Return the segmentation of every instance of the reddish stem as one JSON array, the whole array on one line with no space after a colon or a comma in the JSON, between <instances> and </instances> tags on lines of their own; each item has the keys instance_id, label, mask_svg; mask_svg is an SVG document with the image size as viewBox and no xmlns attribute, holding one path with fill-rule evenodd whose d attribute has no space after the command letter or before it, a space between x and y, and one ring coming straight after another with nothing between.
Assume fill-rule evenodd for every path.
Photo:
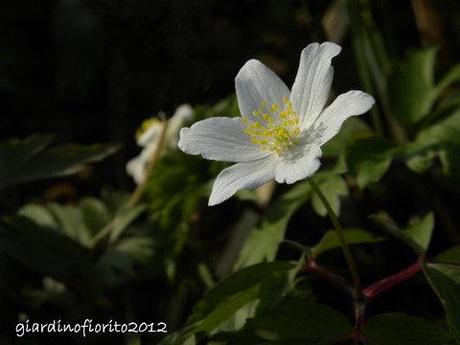
<instances>
[{"instance_id":1,"label":"reddish stem","mask_svg":"<svg viewBox=\"0 0 460 345\"><path fill-rule=\"evenodd\" d=\"M354 299L355 295L355 292L352 286L342 276L338 275L333 272L322 266L318 265L314 259L310 259L304 266L301 270L301 272L308 272L316 275L327 281L328 281L334 285L338 288L352 296Z\"/></svg>"},{"instance_id":2,"label":"reddish stem","mask_svg":"<svg viewBox=\"0 0 460 345\"><path fill-rule=\"evenodd\" d=\"M372 300L380 294L404 281L408 279L417 273L422 270L422 260L418 259L415 263L408 267L395 274L388 277L382 279L372 284L363 290L363 294L368 301Z\"/></svg>"}]
</instances>

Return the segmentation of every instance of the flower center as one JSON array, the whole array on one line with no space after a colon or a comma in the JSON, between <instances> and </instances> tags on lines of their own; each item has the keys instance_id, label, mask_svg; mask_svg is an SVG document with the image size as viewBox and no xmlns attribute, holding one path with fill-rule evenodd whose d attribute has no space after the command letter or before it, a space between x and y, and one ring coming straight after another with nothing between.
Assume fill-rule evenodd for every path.
<instances>
[{"instance_id":1,"label":"flower center","mask_svg":"<svg viewBox=\"0 0 460 345\"><path fill-rule=\"evenodd\" d=\"M143 121L143 122L139 128L137 130L135 135L136 139L138 139L149 129L153 126L156 125L160 124L161 121L157 118L156 117L152 117Z\"/></svg>"},{"instance_id":2,"label":"flower center","mask_svg":"<svg viewBox=\"0 0 460 345\"><path fill-rule=\"evenodd\" d=\"M296 112L292 109L292 104L289 99L284 98L282 106L274 102L269 108L263 101L257 110L253 111L252 115L257 119L252 121L243 116L243 122L246 126L244 133L248 135L252 143L259 145L262 149L272 151L279 155L281 155L291 146L299 143L299 137L301 132L299 124L300 119Z\"/></svg>"}]
</instances>

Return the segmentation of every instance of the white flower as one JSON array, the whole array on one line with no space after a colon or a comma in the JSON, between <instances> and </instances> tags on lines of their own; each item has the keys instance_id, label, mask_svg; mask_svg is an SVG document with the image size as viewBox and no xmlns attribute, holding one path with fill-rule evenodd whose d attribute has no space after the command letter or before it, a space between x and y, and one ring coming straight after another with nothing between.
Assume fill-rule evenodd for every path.
<instances>
[{"instance_id":1,"label":"white flower","mask_svg":"<svg viewBox=\"0 0 460 345\"><path fill-rule=\"evenodd\" d=\"M338 133L344 121L351 116L363 114L371 108L374 103L373 97L361 91L352 91L339 95L329 106L325 107L330 92L333 76L332 58L339 54L341 47L333 43L327 42L322 44L312 43L302 51L298 71L291 92L277 75L258 60L250 60L241 69L235 79L237 98L242 117L233 118L225 117L216 117L197 122L190 128L183 128L180 133L179 148L186 153L195 155L200 154L203 158L237 163L221 172L215 180L209 202L209 206L223 202L240 189L253 189L274 178L279 183L285 182L290 184L310 176L318 170L322 153L320 147Z\"/></svg>"},{"instance_id":2,"label":"white flower","mask_svg":"<svg viewBox=\"0 0 460 345\"><path fill-rule=\"evenodd\" d=\"M129 161L126 166L127 173L132 176L136 184L140 184L145 178L145 170L149 160L153 153L156 151L159 144L161 134L164 123L157 118L149 118L141 126L137 134L137 144L143 149L140 154ZM165 144L171 148L176 148L178 140L178 133L185 121L190 120L193 114L193 110L191 106L187 104L183 104L177 108L174 114L169 120L168 127L165 136Z\"/></svg>"}]
</instances>

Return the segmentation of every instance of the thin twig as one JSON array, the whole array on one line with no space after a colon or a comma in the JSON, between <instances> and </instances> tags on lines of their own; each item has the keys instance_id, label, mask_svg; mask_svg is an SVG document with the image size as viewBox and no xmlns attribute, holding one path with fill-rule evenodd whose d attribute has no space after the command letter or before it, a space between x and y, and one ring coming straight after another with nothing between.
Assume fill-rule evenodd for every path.
<instances>
[{"instance_id":1,"label":"thin twig","mask_svg":"<svg viewBox=\"0 0 460 345\"><path fill-rule=\"evenodd\" d=\"M388 277L382 279L372 284L363 290L363 294L366 298L369 301L373 299L382 293L388 290L413 276L417 273L422 270L422 260L420 259L413 264L405 268L399 272Z\"/></svg>"}]
</instances>

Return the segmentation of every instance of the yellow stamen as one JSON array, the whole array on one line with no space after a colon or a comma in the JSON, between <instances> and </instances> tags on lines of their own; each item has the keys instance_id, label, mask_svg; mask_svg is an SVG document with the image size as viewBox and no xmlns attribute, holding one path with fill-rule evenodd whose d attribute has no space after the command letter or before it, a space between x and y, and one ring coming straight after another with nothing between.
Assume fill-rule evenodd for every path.
<instances>
[{"instance_id":1,"label":"yellow stamen","mask_svg":"<svg viewBox=\"0 0 460 345\"><path fill-rule=\"evenodd\" d=\"M145 120L144 120L140 127L138 128L135 135L136 139L138 139L152 126L161 122L158 118L154 117L152 117Z\"/></svg>"},{"instance_id":2,"label":"yellow stamen","mask_svg":"<svg viewBox=\"0 0 460 345\"><path fill-rule=\"evenodd\" d=\"M292 145L298 144L301 131L299 125L300 120L298 115L293 109L290 101L287 97L283 99L284 107L274 102L268 109L265 102L261 102L260 107L252 113L256 121L251 121L247 118L243 118L243 122L246 126L244 133L248 135L252 143L259 145L262 149L271 151L281 155Z\"/></svg>"}]
</instances>

